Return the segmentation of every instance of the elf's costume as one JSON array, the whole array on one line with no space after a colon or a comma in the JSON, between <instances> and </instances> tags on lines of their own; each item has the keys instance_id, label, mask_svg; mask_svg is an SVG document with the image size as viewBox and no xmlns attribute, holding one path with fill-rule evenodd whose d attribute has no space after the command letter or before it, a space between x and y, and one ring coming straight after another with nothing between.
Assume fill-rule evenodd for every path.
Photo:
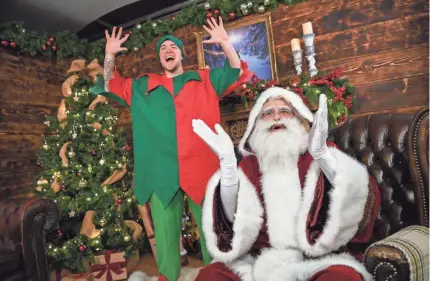
<instances>
[{"instance_id":1,"label":"elf's costume","mask_svg":"<svg viewBox=\"0 0 430 281\"><path fill-rule=\"evenodd\" d=\"M119 73L115 71L114 76L109 82L109 92L104 92L102 78L98 82L91 92L109 97L131 109L134 147L134 189L135 195L140 204L144 204L150 199L154 225L158 267L161 274L171 281L176 280L180 272L179 241L183 210L183 199L185 193L199 227L201 247L205 263L210 263L210 258L206 249L205 240L201 226L201 204L203 200L208 180L219 167L218 159L203 141L193 132L191 119L200 118L212 127L220 121L219 100L241 82L246 82L250 75L246 63L242 62L241 67L243 74L239 77L240 69L231 68L227 62L223 68L209 70L187 71L173 78L168 78L164 75L148 73L134 79L120 77ZM185 57L182 42L174 36L168 35L159 40L156 46L158 55L162 43L167 40L174 42L182 51L182 56Z\"/></svg>"}]
</instances>

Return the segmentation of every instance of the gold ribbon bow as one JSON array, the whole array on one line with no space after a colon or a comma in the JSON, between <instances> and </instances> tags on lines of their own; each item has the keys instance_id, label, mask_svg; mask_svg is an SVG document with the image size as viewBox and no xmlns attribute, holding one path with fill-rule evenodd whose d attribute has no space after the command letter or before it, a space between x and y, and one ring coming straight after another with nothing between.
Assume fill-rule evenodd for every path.
<instances>
[{"instance_id":1,"label":"gold ribbon bow","mask_svg":"<svg viewBox=\"0 0 430 281\"><path fill-rule=\"evenodd\" d=\"M97 59L92 60L87 66L85 66L86 60L82 59L77 59L72 62L71 66L67 72L67 74L75 72L83 72L82 74L80 73L72 75L62 84L62 92L65 97L69 97L72 93L72 89L71 89L73 85L79 77L79 74L83 75L88 74L95 82L97 75L103 75L103 69L99 64Z\"/></svg>"}]
</instances>

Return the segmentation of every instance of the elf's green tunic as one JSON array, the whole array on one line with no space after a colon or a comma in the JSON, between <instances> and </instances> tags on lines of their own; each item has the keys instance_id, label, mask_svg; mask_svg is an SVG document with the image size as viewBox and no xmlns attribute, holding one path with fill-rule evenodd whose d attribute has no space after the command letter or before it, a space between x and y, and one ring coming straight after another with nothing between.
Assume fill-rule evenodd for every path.
<instances>
[{"instance_id":1,"label":"elf's green tunic","mask_svg":"<svg viewBox=\"0 0 430 281\"><path fill-rule=\"evenodd\" d=\"M168 205L179 188L182 188L185 192L196 204L200 205L204 196L208 180L219 167L219 160L210 148L192 130L192 119L200 119L204 121L212 128L215 124L220 122L219 99L230 91L232 86L245 81L249 78L249 74L246 63L242 62L243 75L239 78L240 69L231 68L227 62L224 68L209 70L187 71L180 75L173 78L168 78L164 75L154 74L146 74L136 79L121 78L118 72L114 72L114 77L109 82L110 93L104 93L102 77L98 82L99 87L94 87L92 92L110 97L119 102L127 105L131 108L134 150L134 189L135 195L140 204L145 204L154 192L164 205Z\"/></svg>"}]
</instances>

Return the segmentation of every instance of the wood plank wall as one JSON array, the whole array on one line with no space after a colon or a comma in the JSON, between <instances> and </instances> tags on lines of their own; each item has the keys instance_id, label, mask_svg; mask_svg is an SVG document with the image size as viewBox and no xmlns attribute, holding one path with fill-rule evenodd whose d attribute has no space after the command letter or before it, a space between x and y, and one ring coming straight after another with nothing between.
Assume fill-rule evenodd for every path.
<instances>
[{"instance_id":1,"label":"wood plank wall","mask_svg":"<svg viewBox=\"0 0 430 281\"><path fill-rule=\"evenodd\" d=\"M61 85L64 80L65 74L70 65L64 61L58 63L38 58L18 57L8 51L0 50L0 139L0 193L18 194L24 192L31 187L38 168L36 164L36 152L40 150L43 143L45 131L45 115L56 115L58 106L61 100Z\"/></svg>"},{"instance_id":2,"label":"wood plank wall","mask_svg":"<svg viewBox=\"0 0 430 281\"><path fill-rule=\"evenodd\" d=\"M315 40L317 67L321 70L331 70L338 67L344 67L352 84L357 86L356 99L352 112L353 116L386 111L411 111L428 104L429 76L429 4L427 0L314 0L291 7L282 6L272 13L272 19L277 67L280 78L294 74L290 40L302 34L301 24L311 20L317 36ZM0 101L1 105L0 120L0 188L7 188L19 192L31 186L37 167L35 154L43 143L44 124L44 114L56 114L56 110L61 98L60 88L70 63L41 60L37 58L17 57L7 52L0 51ZM119 61L119 65L126 76L133 76L142 71L158 72L162 71L156 59L155 41L137 53L123 57ZM194 33L198 28L187 26L174 33L184 41L187 56L185 69L194 69L198 68L196 41ZM223 115L224 120L236 120L240 123L229 132L237 138L241 136L247 113L234 116L227 114ZM131 133L131 118L128 110L121 108L119 126L126 126Z\"/></svg>"}]
</instances>

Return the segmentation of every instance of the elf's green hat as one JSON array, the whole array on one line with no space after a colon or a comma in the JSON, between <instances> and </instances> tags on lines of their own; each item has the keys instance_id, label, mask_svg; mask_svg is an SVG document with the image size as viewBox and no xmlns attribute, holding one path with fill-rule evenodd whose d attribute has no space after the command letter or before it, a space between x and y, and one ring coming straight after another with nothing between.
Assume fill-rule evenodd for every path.
<instances>
[{"instance_id":1,"label":"elf's green hat","mask_svg":"<svg viewBox=\"0 0 430 281\"><path fill-rule=\"evenodd\" d=\"M178 38L172 35L166 35L159 39L159 40L156 45L157 58L159 59L159 54L161 46L163 42L169 40L176 44L180 49L181 50L182 58L185 59L186 55L185 56L185 51L183 46L183 42Z\"/></svg>"}]
</instances>

